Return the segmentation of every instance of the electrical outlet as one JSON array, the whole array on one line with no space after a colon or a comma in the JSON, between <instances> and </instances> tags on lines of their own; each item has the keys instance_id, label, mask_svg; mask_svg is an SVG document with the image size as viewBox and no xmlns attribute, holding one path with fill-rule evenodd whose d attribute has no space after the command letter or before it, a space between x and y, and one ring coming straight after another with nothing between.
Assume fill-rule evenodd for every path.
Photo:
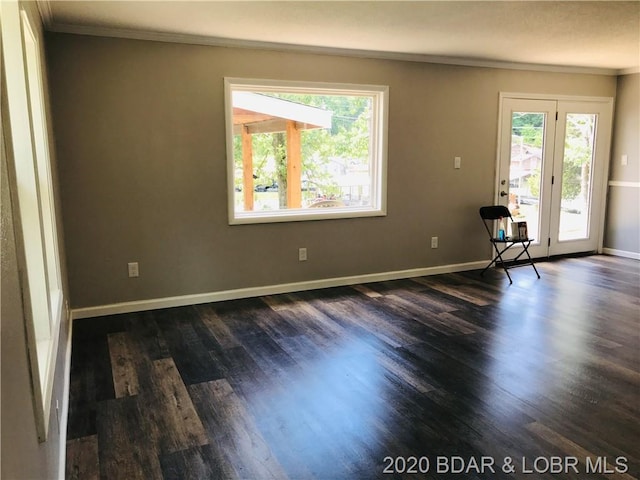
<instances>
[{"instance_id":1,"label":"electrical outlet","mask_svg":"<svg viewBox=\"0 0 640 480\"><path fill-rule=\"evenodd\" d=\"M299 261L306 261L307 259L307 248L299 248Z\"/></svg>"},{"instance_id":2,"label":"electrical outlet","mask_svg":"<svg viewBox=\"0 0 640 480\"><path fill-rule=\"evenodd\" d=\"M139 277L139 266L138 262L131 262L127 264L128 266L128 275L130 278L133 277Z\"/></svg>"},{"instance_id":3,"label":"electrical outlet","mask_svg":"<svg viewBox=\"0 0 640 480\"><path fill-rule=\"evenodd\" d=\"M431 248L433 249L438 248L438 237L436 236L432 237L431 238Z\"/></svg>"}]
</instances>

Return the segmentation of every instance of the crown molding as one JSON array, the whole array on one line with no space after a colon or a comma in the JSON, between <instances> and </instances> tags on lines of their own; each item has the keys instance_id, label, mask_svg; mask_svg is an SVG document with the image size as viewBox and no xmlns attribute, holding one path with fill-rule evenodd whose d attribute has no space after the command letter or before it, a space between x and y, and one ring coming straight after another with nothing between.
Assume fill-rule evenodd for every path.
<instances>
[{"instance_id":1,"label":"crown molding","mask_svg":"<svg viewBox=\"0 0 640 480\"><path fill-rule=\"evenodd\" d=\"M51 7L50 0L36 0L36 4L44 27L48 29L53 23L53 15Z\"/></svg>"},{"instance_id":2,"label":"crown molding","mask_svg":"<svg viewBox=\"0 0 640 480\"><path fill-rule=\"evenodd\" d=\"M474 67L559 73L588 74L612 76L639 72L640 68L622 69L551 65L498 61L494 60L417 54L323 47L233 39L187 34L172 33L90 26L63 24L52 23L45 25L47 30L52 32L94 36L141 40L222 47L256 49L364 58ZM50 0L38 0L38 4L43 3L48 4Z\"/></svg>"},{"instance_id":3,"label":"crown molding","mask_svg":"<svg viewBox=\"0 0 640 480\"><path fill-rule=\"evenodd\" d=\"M622 69L618 70L618 75L628 75L640 73L640 67L636 67L632 68Z\"/></svg>"}]
</instances>

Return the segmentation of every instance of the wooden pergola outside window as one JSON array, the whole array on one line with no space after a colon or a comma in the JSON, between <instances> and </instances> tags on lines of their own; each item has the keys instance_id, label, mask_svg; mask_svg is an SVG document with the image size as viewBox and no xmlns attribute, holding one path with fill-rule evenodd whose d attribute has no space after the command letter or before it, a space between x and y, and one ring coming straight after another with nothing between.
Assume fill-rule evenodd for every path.
<instances>
[{"instance_id":1,"label":"wooden pergola outside window","mask_svg":"<svg viewBox=\"0 0 640 480\"><path fill-rule=\"evenodd\" d=\"M318 108L253 92L243 91L233 91L233 123L234 135L242 135L244 211L252 211L254 207L254 189L252 135L256 133L273 133L286 132L287 188L287 208L302 208L302 190L301 131L320 128L331 128L332 112Z\"/></svg>"}]
</instances>

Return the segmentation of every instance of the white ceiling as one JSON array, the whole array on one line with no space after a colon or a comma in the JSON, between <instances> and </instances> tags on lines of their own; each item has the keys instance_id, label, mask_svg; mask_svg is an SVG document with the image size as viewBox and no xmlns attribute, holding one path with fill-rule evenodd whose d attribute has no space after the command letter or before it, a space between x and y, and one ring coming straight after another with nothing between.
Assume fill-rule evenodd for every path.
<instances>
[{"instance_id":1,"label":"white ceiling","mask_svg":"<svg viewBox=\"0 0 640 480\"><path fill-rule=\"evenodd\" d=\"M297 49L353 55L475 65L584 71L599 73L631 73L640 71L640 1L621 2L615 1L421 1L413 2L397 1L257 1L65 1L49 0L39 2L48 29L56 31L211 44Z\"/></svg>"}]
</instances>

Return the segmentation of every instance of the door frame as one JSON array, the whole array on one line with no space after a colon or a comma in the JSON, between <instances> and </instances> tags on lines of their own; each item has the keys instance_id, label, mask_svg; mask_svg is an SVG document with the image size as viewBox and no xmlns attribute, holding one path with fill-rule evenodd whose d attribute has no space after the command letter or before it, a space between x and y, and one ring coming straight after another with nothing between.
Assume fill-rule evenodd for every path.
<instances>
[{"instance_id":1,"label":"door frame","mask_svg":"<svg viewBox=\"0 0 640 480\"><path fill-rule=\"evenodd\" d=\"M539 94L515 92L499 92L498 119L495 172L494 173L494 204L500 204L501 200L499 193L501 189L500 182L501 152L503 112L503 104L505 99L568 102L599 103L609 107L608 114L610 115L608 131L606 133L603 147L604 157L604 163L600 184L596 186L602 191L600 201L592 204L592 208L598 209L595 216L597 220L597 253L601 254L603 250L607 197L607 192L611 155L611 139L613 127L613 118L614 98L599 96L581 96L546 94Z\"/></svg>"}]
</instances>

